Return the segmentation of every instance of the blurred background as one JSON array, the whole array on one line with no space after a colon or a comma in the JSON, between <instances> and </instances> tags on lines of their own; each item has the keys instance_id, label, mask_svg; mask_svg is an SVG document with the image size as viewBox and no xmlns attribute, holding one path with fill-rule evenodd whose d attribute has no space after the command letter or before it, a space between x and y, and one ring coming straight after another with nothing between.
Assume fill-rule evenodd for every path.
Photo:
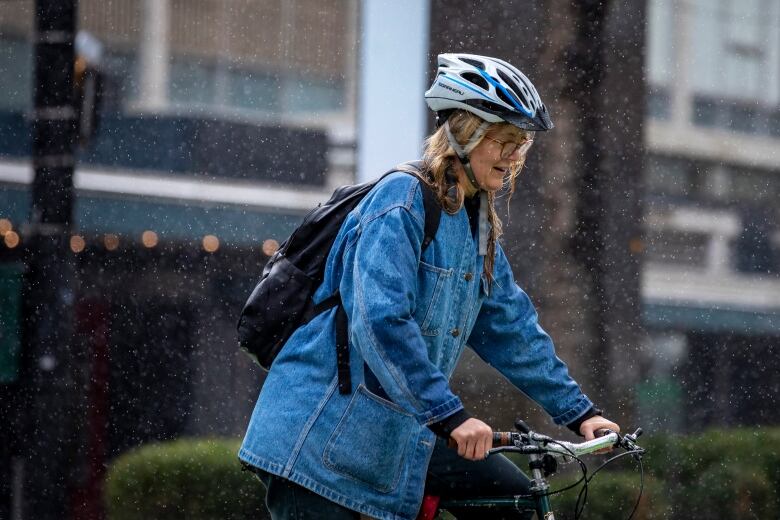
<instances>
[{"instance_id":1,"label":"blurred background","mask_svg":"<svg viewBox=\"0 0 780 520\"><path fill-rule=\"evenodd\" d=\"M649 432L695 433L710 427L776 426L780 379L780 218L780 2L774 0L483 1L427 0L0 0L0 502L0 518L104 518L102 491L107 465L128 450L151 442L186 437L241 437L265 374L236 349L235 322L267 259L307 212L340 185L374 178L399 162L419 157L421 141L434 125L421 96L432 80L438 52L467 52L496 56L515 64L531 78L552 113L556 129L538 138L513 198L504 200L505 245L519 284L531 295L563 358L588 394L627 429L640 425ZM467 352L452 383L473 414L504 430L521 416L543 431L567 435L488 367Z\"/></svg>"}]
</instances>

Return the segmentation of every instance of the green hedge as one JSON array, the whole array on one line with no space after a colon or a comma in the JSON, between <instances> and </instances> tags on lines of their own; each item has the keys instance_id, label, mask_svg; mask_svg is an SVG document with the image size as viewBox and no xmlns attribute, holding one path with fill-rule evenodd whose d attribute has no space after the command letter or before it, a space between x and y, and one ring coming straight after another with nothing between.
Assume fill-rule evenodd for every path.
<instances>
[{"instance_id":1,"label":"green hedge","mask_svg":"<svg viewBox=\"0 0 780 520\"><path fill-rule=\"evenodd\" d=\"M237 457L239 441L232 439L184 439L175 441L144 446L120 456L109 468L105 492L108 518L112 520L167 520L180 519L195 520L268 518L263 502L265 488L251 473L243 471Z\"/></svg>"},{"instance_id":2,"label":"green hedge","mask_svg":"<svg viewBox=\"0 0 780 520\"><path fill-rule=\"evenodd\" d=\"M587 502L583 515L583 519L626 519L632 510L639 495L639 472L620 471L616 472L609 472L601 471L589 485ZM633 519L640 520L645 520L666 518L667 504L663 483L645 474L644 487L641 500ZM557 520L568 520L574 518L574 513L579 488L552 497L551 501Z\"/></svg>"},{"instance_id":3,"label":"green hedge","mask_svg":"<svg viewBox=\"0 0 780 520\"><path fill-rule=\"evenodd\" d=\"M708 519L726 518L738 520L760 518L780 518L780 428L751 428L750 429L712 430L699 435L674 437L670 440L658 437L650 438L644 442L649 454L645 459L649 472L666 483L671 505L670 516L675 518Z\"/></svg>"},{"instance_id":4,"label":"green hedge","mask_svg":"<svg viewBox=\"0 0 780 520\"><path fill-rule=\"evenodd\" d=\"M712 430L699 435L665 437L642 437L639 442L648 450L643 460L645 471L645 489L635 519L713 520L718 519L743 520L759 518L780 518L780 429L756 428L750 429ZM620 471L601 472L592 480L584 520L626 519L636 500L639 487L639 472L631 461L620 463ZM557 518L570 519L576 498L576 493L570 492L553 500Z\"/></svg>"},{"instance_id":5,"label":"green hedge","mask_svg":"<svg viewBox=\"0 0 780 520\"><path fill-rule=\"evenodd\" d=\"M780 518L780 429L758 428L708 432L694 436L644 437L639 440L649 450L645 458L645 486L642 500L636 516L637 520L666 519L678 520ZM264 488L251 474L241 471L236 455L240 443L235 440L183 440L146 446L121 456L110 468L106 489L108 511L110 520L149 519L208 519L269 518L262 504ZM639 474L632 459L626 458L618 464L618 471L603 470L592 481L583 519L590 520L627 518L639 492ZM577 492L572 490L551 499L558 519L571 518ZM566 485L567 476L552 479L553 488ZM599 464L592 458L588 463L593 470Z\"/></svg>"}]
</instances>

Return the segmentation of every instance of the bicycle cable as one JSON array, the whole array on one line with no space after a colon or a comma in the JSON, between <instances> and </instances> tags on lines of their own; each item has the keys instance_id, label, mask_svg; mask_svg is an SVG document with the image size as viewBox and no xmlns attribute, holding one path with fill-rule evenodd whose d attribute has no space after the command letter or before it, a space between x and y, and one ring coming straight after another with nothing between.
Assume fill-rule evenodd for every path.
<instances>
[{"instance_id":1,"label":"bicycle cable","mask_svg":"<svg viewBox=\"0 0 780 520\"><path fill-rule=\"evenodd\" d=\"M578 462L582 473L580 478L572 484L563 488L547 492L542 495L548 497L571 489L579 485L583 482L587 480L587 467L583 460L576 456L569 447L555 440L551 440L547 443L556 444L568 452L570 457ZM532 498L539 495L527 494L523 494L519 495L513 495L518 498Z\"/></svg>"},{"instance_id":2,"label":"bicycle cable","mask_svg":"<svg viewBox=\"0 0 780 520\"><path fill-rule=\"evenodd\" d=\"M588 492L588 485L598 472L611 463L625 456L639 454L643 453L643 450L630 450L619 454L606 460L602 465L592 472L590 476L586 478L575 504L575 520L579 519L586 505ZM627 520L631 520L636 512L640 503L643 492L644 475L643 470L643 464L641 458L638 458L640 473L640 487L638 496L633 508ZM582 505L579 504L582 499Z\"/></svg>"},{"instance_id":3,"label":"bicycle cable","mask_svg":"<svg viewBox=\"0 0 780 520\"><path fill-rule=\"evenodd\" d=\"M577 486L582 482L587 482L588 478L587 471L587 466L582 459L576 456L570 448L564 444L554 440L548 441L548 442L548 443L557 445L567 451L572 458L578 462L582 474L581 478L574 483L566 487L556 490L548 492L545 496L549 496L561 493Z\"/></svg>"},{"instance_id":4,"label":"bicycle cable","mask_svg":"<svg viewBox=\"0 0 780 520\"><path fill-rule=\"evenodd\" d=\"M612 457L607 460L588 476L588 472L587 467L583 460L575 455L573 451L566 445L553 439L546 440L546 444L556 444L567 452L569 457L578 462L582 475L577 481L570 485L563 488L547 492L542 495L547 497L558 494L576 487L582 483L582 487L575 502L574 513L574 520L579 520L583 513L587 503L588 493L588 485L598 472L611 463L619 459L628 455L635 455L645 453L642 449L626 451ZM643 492L644 482L644 477L643 466L641 458L637 458L640 469L640 485L638 497L630 514L627 520L631 520L636 512L640 503ZM522 494L514 496L517 498L535 498L534 494Z\"/></svg>"}]
</instances>

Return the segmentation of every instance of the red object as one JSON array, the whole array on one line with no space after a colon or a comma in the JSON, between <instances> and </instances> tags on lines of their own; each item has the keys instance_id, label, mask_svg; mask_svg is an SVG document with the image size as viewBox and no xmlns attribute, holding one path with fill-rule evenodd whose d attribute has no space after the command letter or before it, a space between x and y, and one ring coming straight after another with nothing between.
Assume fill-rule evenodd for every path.
<instances>
[{"instance_id":1,"label":"red object","mask_svg":"<svg viewBox=\"0 0 780 520\"><path fill-rule=\"evenodd\" d=\"M440 501L440 496L426 495L423 498L422 505L419 513L416 520L434 520L437 514L438 510L438 506Z\"/></svg>"}]
</instances>

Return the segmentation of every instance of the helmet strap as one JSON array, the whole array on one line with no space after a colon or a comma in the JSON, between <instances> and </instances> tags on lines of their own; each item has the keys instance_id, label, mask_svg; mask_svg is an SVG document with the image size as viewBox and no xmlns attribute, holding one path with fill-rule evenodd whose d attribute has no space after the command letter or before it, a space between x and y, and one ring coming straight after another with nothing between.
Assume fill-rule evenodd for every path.
<instances>
[{"instance_id":1,"label":"helmet strap","mask_svg":"<svg viewBox=\"0 0 780 520\"><path fill-rule=\"evenodd\" d=\"M481 191L482 189L475 177L470 162L469 154L482 137L490 125L487 121L483 122L475 131L469 139L465 146L461 146L457 141L452 133L449 125L449 121L445 121L443 125L450 145L454 150L462 165L467 178L474 189Z\"/></svg>"},{"instance_id":2,"label":"helmet strap","mask_svg":"<svg viewBox=\"0 0 780 520\"><path fill-rule=\"evenodd\" d=\"M470 163L469 154L480 140L490 125L487 121L483 122L474 132L464 147L460 145L454 137L449 126L449 122L447 121L443 124L450 145L453 149L461 162L467 178L478 194L480 198L479 214L478 221L478 254L484 257L487 253L487 245L489 232L488 211L488 192L482 189L477 181Z\"/></svg>"}]
</instances>

